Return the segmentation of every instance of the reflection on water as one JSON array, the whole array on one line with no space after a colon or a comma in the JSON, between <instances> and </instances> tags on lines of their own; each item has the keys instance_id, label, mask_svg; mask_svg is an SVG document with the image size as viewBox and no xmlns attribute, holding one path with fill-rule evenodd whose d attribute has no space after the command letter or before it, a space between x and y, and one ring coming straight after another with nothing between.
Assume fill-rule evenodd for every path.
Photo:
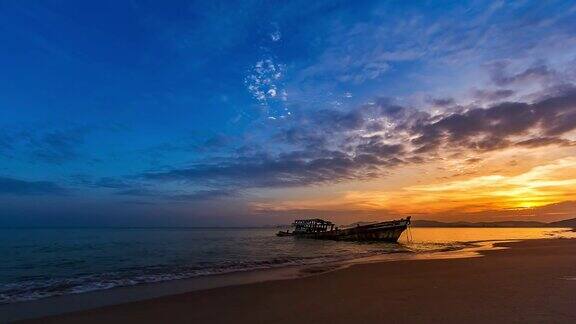
<instances>
[{"instance_id":1,"label":"reflection on water","mask_svg":"<svg viewBox=\"0 0 576 324\"><path fill-rule=\"evenodd\" d=\"M216 274L300 265L315 266L343 263L365 258L380 257L401 259L415 255L425 256L435 252L456 250L472 246L469 242L493 240L526 239L560 237L576 237L576 233L561 229L543 228L412 228L401 236L401 244L322 241L275 236L276 229L255 229L135 228L113 229L94 228L90 229L0 229L0 253L2 260L0 267L0 303L5 303L133 285Z\"/></svg>"},{"instance_id":2,"label":"reflection on water","mask_svg":"<svg viewBox=\"0 0 576 324\"><path fill-rule=\"evenodd\" d=\"M509 240L529 239L550 238L576 238L576 232L561 228L416 228L412 227L407 231L405 231L400 239L401 242L408 242L411 236L413 242L422 243L439 243L462 242L492 241Z\"/></svg>"}]
</instances>

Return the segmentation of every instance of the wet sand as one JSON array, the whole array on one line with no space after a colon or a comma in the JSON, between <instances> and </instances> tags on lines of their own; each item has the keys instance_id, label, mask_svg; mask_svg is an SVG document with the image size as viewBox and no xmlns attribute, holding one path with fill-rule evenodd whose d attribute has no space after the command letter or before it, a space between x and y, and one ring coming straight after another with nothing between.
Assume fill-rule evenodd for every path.
<instances>
[{"instance_id":1,"label":"wet sand","mask_svg":"<svg viewBox=\"0 0 576 324\"><path fill-rule=\"evenodd\" d=\"M389 322L402 323L425 322L460 323L512 322L533 323L576 323L576 239L550 239L503 243L497 244L511 249L483 251L484 257L459 259L403 261L364 264L305 278L264 282L198 291L44 318L28 322L49 323L142 323L157 322L222 323L378 323Z\"/></svg>"}]
</instances>

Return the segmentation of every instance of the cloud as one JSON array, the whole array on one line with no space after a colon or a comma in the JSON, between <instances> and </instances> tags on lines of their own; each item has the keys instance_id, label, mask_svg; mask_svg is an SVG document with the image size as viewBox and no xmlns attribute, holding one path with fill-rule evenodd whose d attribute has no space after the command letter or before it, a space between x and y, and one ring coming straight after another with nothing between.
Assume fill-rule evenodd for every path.
<instances>
[{"instance_id":1,"label":"cloud","mask_svg":"<svg viewBox=\"0 0 576 324\"><path fill-rule=\"evenodd\" d=\"M18 196L39 195L65 195L68 191L59 185L55 183L47 181L28 181L5 177L0 177L0 195L14 195Z\"/></svg>"},{"instance_id":2,"label":"cloud","mask_svg":"<svg viewBox=\"0 0 576 324\"><path fill-rule=\"evenodd\" d=\"M202 144L198 145L196 149L199 151L210 150L218 150L223 148L229 145L233 142L233 139L223 134L217 134L205 140Z\"/></svg>"},{"instance_id":3,"label":"cloud","mask_svg":"<svg viewBox=\"0 0 576 324\"><path fill-rule=\"evenodd\" d=\"M29 124L16 127L0 129L0 151L5 151L5 157L24 159L33 163L42 163L60 165L73 161L82 159L89 158L82 150L86 138L91 134L97 131L107 131L116 132L123 129L120 125L113 124L109 125L103 125L73 126L53 129L44 125Z\"/></svg>"},{"instance_id":4,"label":"cloud","mask_svg":"<svg viewBox=\"0 0 576 324\"><path fill-rule=\"evenodd\" d=\"M144 173L139 176L148 181L172 181L221 188L227 187L236 188L291 187L335 183L348 180L360 180L381 177L395 167L413 163L421 163L443 156L462 152L483 153L514 147L536 147L544 145L567 145L572 143L561 136L576 129L576 90L569 89L554 96L544 98L533 103L519 102L504 102L485 108L473 108L460 112L431 115L422 110L400 106L388 100L380 99L371 104L360 106L349 111L330 110L324 109L295 116L291 123L271 136L277 141L290 146L278 151L260 151L229 157L165 171Z\"/></svg>"},{"instance_id":5,"label":"cloud","mask_svg":"<svg viewBox=\"0 0 576 324\"><path fill-rule=\"evenodd\" d=\"M475 164L483 161L483 159L482 158L474 157L472 158L468 158L464 161L468 164Z\"/></svg>"},{"instance_id":6,"label":"cloud","mask_svg":"<svg viewBox=\"0 0 576 324\"><path fill-rule=\"evenodd\" d=\"M109 177L103 177L92 183L91 182L91 186L95 187L104 188L110 188L115 189L126 188L130 186L131 186L131 184L122 179L115 178Z\"/></svg>"},{"instance_id":7,"label":"cloud","mask_svg":"<svg viewBox=\"0 0 576 324\"><path fill-rule=\"evenodd\" d=\"M233 198L239 195L237 191L233 190L224 189L222 190L200 190L192 193L184 194L171 195L167 197L167 199L179 201L207 201L215 199L229 198Z\"/></svg>"},{"instance_id":8,"label":"cloud","mask_svg":"<svg viewBox=\"0 0 576 324\"><path fill-rule=\"evenodd\" d=\"M473 86L477 80L469 77L471 73L478 73L477 67L481 66L488 58L496 60L488 65L494 84L500 86L521 86L531 82L550 83L561 75L552 66L563 72L568 63L560 65L559 61L570 59L565 53L573 53L575 44L573 34L561 19L550 19L550 11L557 17L566 14L573 15L573 10L564 10L559 6L547 6L546 10L536 9L532 2L521 5L476 3L461 7L445 8L452 13L441 17L435 17L422 13L426 6L408 7L400 14L396 14L385 5L378 4L360 20L344 20L338 15L328 27L330 32L322 39L323 49L309 64L300 70L300 80L311 81L311 88L316 92L318 83L328 83L331 90L341 89L342 83L348 86L365 83L377 84L380 88L395 87L391 83L409 82L415 92L424 77L438 85L445 83L446 75L458 82L455 87L461 86L460 81ZM531 12L542 11L534 15L518 14L517 10ZM548 25L544 28L533 28L544 21ZM420 73L414 73L410 66L416 66ZM458 20L454 17L467 17Z\"/></svg>"},{"instance_id":9,"label":"cloud","mask_svg":"<svg viewBox=\"0 0 576 324\"><path fill-rule=\"evenodd\" d=\"M504 86L533 82L547 83L553 80L557 77L557 73L545 64L540 62L533 65L517 73L512 73L508 71L510 63L506 61L498 61L488 65L492 81L499 86Z\"/></svg>"},{"instance_id":10,"label":"cloud","mask_svg":"<svg viewBox=\"0 0 576 324\"><path fill-rule=\"evenodd\" d=\"M155 204L160 201L169 201L192 202L207 201L226 198L233 198L239 196L238 192L233 189L223 189L201 190L197 190L192 192L170 191L164 191L156 189L138 187L115 192L116 195L123 196L128 196L146 198L149 200L155 200Z\"/></svg>"},{"instance_id":11,"label":"cloud","mask_svg":"<svg viewBox=\"0 0 576 324\"><path fill-rule=\"evenodd\" d=\"M545 205L564 200L571 200L576 198L571 189L576 183L576 158L566 158L557 160L549 164L535 167L528 171L519 175L511 176L495 175L481 176L465 180L436 184L424 185L407 188L403 198L407 198L427 204L428 208L433 209L433 205L438 205L440 209L448 200L452 209L461 208L469 211L488 210L498 206L502 208L526 208Z\"/></svg>"},{"instance_id":12,"label":"cloud","mask_svg":"<svg viewBox=\"0 0 576 324\"><path fill-rule=\"evenodd\" d=\"M158 191L145 188L132 188L130 189L123 190L115 193L116 195L127 196L152 197L157 197L161 195L162 194Z\"/></svg>"},{"instance_id":13,"label":"cloud","mask_svg":"<svg viewBox=\"0 0 576 324\"><path fill-rule=\"evenodd\" d=\"M279 28L278 24L272 24L273 30L269 35L271 40L274 42L277 42L281 40L282 34Z\"/></svg>"},{"instance_id":14,"label":"cloud","mask_svg":"<svg viewBox=\"0 0 576 324\"><path fill-rule=\"evenodd\" d=\"M451 106L455 104L455 100L452 98L433 98L429 99L429 102L433 104L434 106L443 107Z\"/></svg>"},{"instance_id":15,"label":"cloud","mask_svg":"<svg viewBox=\"0 0 576 324\"><path fill-rule=\"evenodd\" d=\"M81 127L83 128L77 128L61 130L57 130L41 134L36 135L30 138L30 143L33 148L32 155L34 159L47 163L60 164L76 159L80 156L78 148L83 142L85 137L90 130L90 129Z\"/></svg>"},{"instance_id":16,"label":"cloud","mask_svg":"<svg viewBox=\"0 0 576 324\"><path fill-rule=\"evenodd\" d=\"M380 157L393 156L397 156L404 151L404 146L400 144L385 144L384 138L380 136L373 136L368 138L367 142L360 144L355 148L357 153L365 153Z\"/></svg>"},{"instance_id":17,"label":"cloud","mask_svg":"<svg viewBox=\"0 0 576 324\"><path fill-rule=\"evenodd\" d=\"M332 79L343 83L360 84L372 80L377 79L382 76L391 69L390 61L385 53L372 49L372 53L361 53L355 52L361 49L353 49L350 47L343 46L330 48L319 57L318 62L302 70L301 77L305 80L309 79L318 80ZM352 53L347 52L352 50Z\"/></svg>"},{"instance_id":18,"label":"cloud","mask_svg":"<svg viewBox=\"0 0 576 324\"><path fill-rule=\"evenodd\" d=\"M417 137L412 140L412 144L419 145L422 152L440 148L441 146L472 149L482 151L488 151L505 148L514 145L510 142L514 136L530 136L530 132L540 133L533 137L550 136L558 136L574 130L576 126L576 90L571 90L557 96L543 99L532 104L520 102L509 102L498 104L486 109L480 108L471 109L462 113L448 115L436 121L428 120L422 123L418 123L413 127L409 128L410 132Z\"/></svg>"},{"instance_id":19,"label":"cloud","mask_svg":"<svg viewBox=\"0 0 576 324\"><path fill-rule=\"evenodd\" d=\"M118 189L129 188L135 185L125 179L112 177L102 177L94 180L91 176L84 174L77 174L71 176L72 181L76 184L82 186L93 188Z\"/></svg>"},{"instance_id":20,"label":"cloud","mask_svg":"<svg viewBox=\"0 0 576 324\"><path fill-rule=\"evenodd\" d=\"M247 157L217 164L199 164L186 168L176 169L164 172L146 173L141 175L144 179L162 181L183 181L189 183L200 183L212 186L227 186L248 188L261 187L288 187L337 182L346 179L352 179L365 178L371 176L370 167L375 162L361 158L356 159L341 152L332 151L326 153L325 157L310 159L305 158L306 154L299 154L303 152L295 152L287 154L282 154L276 157Z\"/></svg>"},{"instance_id":21,"label":"cloud","mask_svg":"<svg viewBox=\"0 0 576 324\"><path fill-rule=\"evenodd\" d=\"M367 210L392 210L403 214L438 215L442 213L457 213L461 215L486 211L503 210L519 210L547 205L561 201L575 200L576 196L572 189L576 182L576 158L566 158L557 160L545 165L536 166L518 175L505 175L497 174L476 176L463 180L456 180L430 184L409 186L401 189L384 191L374 190L352 191L346 192L343 196L332 199L343 206L352 206L352 208L363 208ZM315 207L319 209L329 206L330 202L318 201ZM314 200L303 204L308 204L314 206ZM422 210L422 206L426 206L426 210Z\"/></svg>"},{"instance_id":22,"label":"cloud","mask_svg":"<svg viewBox=\"0 0 576 324\"><path fill-rule=\"evenodd\" d=\"M538 137L518 142L515 145L523 147L528 147L533 148L537 147L553 145L564 146L571 146L576 145L575 142L567 139L555 137Z\"/></svg>"},{"instance_id":23,"label":"cloud","mask_svg":"<svg viewBox=\"0 0 576 324\"><path fill-rule=\"evenodd\" d=\"M246 77L245 82L248 89L255 99L261 102L265 102L266 100L275 98L278 87L277 83L281 80L285 71L285 66L276 63L270 58L258 61L251 69L251 73Z\"/></svg>"},{"instance_id":24,"label":"cloud","mask_svg":"<svg viewBox=\"0 0 576 324\"><path fill-rule=\"evenodd\" d=\"M475 89L473 92L473 97L478 100L485 101L499 101L510 97L515 94L515 91L508 89L494 89L490 90L486 89Z\"/></svg>"},{"instance_id":25,"label":"cloud","mask_svg":"<svg viewBox=\"0 0 576 324\"><path fill-rule=\"evenodd\" d=\"M121 202L122 204L140 206L154 206L158 204L155 202L146 201L136 200L127 200Z\"/></svg>"},{"instance_id":26,"label":"cloud","mask_svg":"<svg viewBox=\"0 0 576 324\"><path fill-rule=\"evenodd\" d=\"M314 147L318 149L326 146L327 140L322 132L315 129L305 129L295 126L278 131L274 136L274 140L278 142L285 143L301 147Z\"/></svg>"}]
</instances>

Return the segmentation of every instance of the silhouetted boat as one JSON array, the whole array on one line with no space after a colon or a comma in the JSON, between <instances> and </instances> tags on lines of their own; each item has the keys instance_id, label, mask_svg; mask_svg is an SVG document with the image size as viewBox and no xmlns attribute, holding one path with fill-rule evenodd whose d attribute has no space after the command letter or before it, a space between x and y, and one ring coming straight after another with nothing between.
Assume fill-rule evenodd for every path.
<instances>
[{"instance_id":1,"label":"silhouetted boat","mask_svg":"<svg viewBox=\"0 0 576 324\"><path fill-rule=\"evenodd\" d=\"M365 224L358 224L342 228L337 227L331 222L320 219L313 219L297 220L291 225L295 228L292 232L288 231L279 231L276 235L281 237L290 236L305 238L331 240L354 241L374 241L397 242L403 231L406 230L410 223L410 216L403 219Z\"/></svg>"}]
</instances>

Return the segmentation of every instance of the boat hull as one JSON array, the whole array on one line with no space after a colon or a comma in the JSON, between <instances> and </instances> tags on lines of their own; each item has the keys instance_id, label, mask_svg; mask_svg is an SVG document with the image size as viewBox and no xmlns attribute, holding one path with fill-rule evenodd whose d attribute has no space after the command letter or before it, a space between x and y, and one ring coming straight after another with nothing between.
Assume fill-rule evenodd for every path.
<instances>
[{"instance_id":1,"label":"boat hull","mask_svg":"<svg viewBox=\"0 0 576 324\"><path fill-rule=\"evenodd\" d=\"M407 228L410 223L409 218L395 221L379 223L342 229L338 229L321 232L306 232L302 233L294 232L290 235L299 238L345 241L370 241L393 242L397 242L401 235ZM290 236L288 235L281 235L284 236Z\"/></svg>"}]
</instances>

